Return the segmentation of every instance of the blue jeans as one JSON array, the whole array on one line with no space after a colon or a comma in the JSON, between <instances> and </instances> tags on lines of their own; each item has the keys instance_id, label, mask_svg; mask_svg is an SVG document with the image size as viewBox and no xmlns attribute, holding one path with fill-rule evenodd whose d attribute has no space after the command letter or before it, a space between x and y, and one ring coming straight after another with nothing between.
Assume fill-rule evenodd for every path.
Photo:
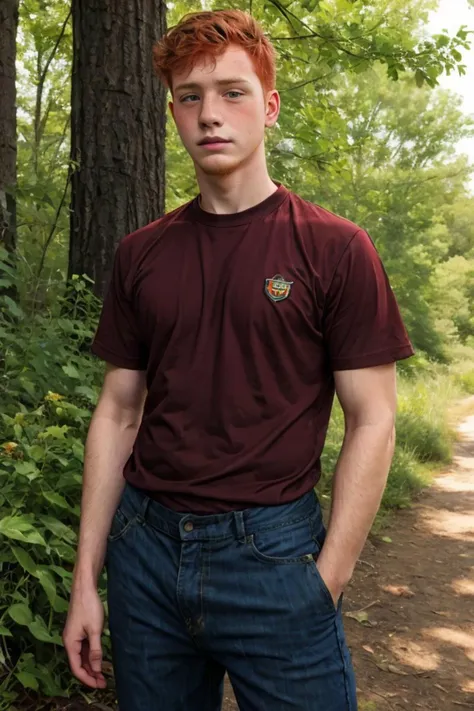
<instances>
[{"instance_id":1,"label":"blue jeans","mask_svg":"<svg viewBox=\"0 0 474 711\"><path fill-rule=\"evenodd\" d=\"M337 608L314 563L326 536L318 500L313 491L289 504L205 516L174 513L127 484L112 524L107 551L108 609L116 684L120 711L220 711L226 670L241 711L357 711L355 681L349 652L345 642L341 613L342 597Z\"/></svg>"}]
</instances>

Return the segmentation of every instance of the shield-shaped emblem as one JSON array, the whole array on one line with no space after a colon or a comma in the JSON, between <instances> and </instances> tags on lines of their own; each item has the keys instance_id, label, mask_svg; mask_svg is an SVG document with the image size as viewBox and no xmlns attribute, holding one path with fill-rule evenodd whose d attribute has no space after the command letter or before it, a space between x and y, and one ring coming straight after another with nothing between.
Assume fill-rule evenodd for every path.
<instances>
[{"instance_id":1,"label":"shield-shaped emblem","mask_svg":"<svg viewBox=\"0 0 474 711\"><path fill-rule=\"evenodd\" d=\"M272 301L277 302L285 299L289 296L293 282L288 281L280 274L276 274L274 277L265 279L265 293Z\"/></svg>"}]
</instances>

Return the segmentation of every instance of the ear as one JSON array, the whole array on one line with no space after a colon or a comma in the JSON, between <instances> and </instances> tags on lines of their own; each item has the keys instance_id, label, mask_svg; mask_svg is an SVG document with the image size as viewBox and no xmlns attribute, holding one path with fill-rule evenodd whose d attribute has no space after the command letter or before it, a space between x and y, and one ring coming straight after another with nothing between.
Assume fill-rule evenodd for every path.
<instances>
[{"instance_id":1,"label":"ear","mask_svg":"<svg viewBox=\"0 0 474 711\"><path fill-rule=\"evenodd\" d=\"M172 101L169 101L168 106L168 107L173 118L173 120L175 120L174 111L174 105Z\"/></svg>"},{"instance_id":2,"label":"ear","mask_svg":"<svg viewBox=\"0 0 474 711\"><path fill-rule=\"evenodd\" d=\"M280 111L280 96L277 90L273 90L267 93L266 100L266 107L265 126L270 127L274 126L277 121Z\"/></svg>"}]
</instances>

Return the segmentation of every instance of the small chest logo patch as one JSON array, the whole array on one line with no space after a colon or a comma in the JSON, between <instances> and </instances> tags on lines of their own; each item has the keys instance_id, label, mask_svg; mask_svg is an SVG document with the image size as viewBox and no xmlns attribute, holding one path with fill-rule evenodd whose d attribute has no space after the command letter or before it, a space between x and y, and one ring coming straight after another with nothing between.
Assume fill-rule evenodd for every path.
<instances>
[{"instance_id":1,"label":"small chest logo patch","mask_svg":"<svg viewBox=\"0 0 474 711\"><path fill-rule=\"evenodd\" d=\"M281 274L276 274L274 277L265 279L265 293L272 301L277 302L286 299L290 294L292 286L294 282L287 281Z\"/></svg>"}]
</instances>

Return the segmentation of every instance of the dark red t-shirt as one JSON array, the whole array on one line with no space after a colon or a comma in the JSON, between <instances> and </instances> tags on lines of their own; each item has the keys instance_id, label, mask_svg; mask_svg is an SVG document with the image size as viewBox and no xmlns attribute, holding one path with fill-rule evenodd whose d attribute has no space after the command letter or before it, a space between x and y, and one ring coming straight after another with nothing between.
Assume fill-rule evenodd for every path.
<instances>
[{"instance_id":1,"label":"dark red t-shirt","mask_svg":"<svg viewBox=\"0 0 474 711\"><path fill-rule=\"evenodd\" d=\"M278 189L263 202L242 212L227 215L204 212L196 199L122 239L116 253L113 272L92 351L115 366L147 371L148 396L134 449L124 471L125 478L166 506L182 512L209 513L290 502L311 489L320 476L320 461L334 396L333 371L369 367L392 362L414 354L381 261L368 234L351 222L306 201L277 183Z\"/></svg>"}]
</instances>

